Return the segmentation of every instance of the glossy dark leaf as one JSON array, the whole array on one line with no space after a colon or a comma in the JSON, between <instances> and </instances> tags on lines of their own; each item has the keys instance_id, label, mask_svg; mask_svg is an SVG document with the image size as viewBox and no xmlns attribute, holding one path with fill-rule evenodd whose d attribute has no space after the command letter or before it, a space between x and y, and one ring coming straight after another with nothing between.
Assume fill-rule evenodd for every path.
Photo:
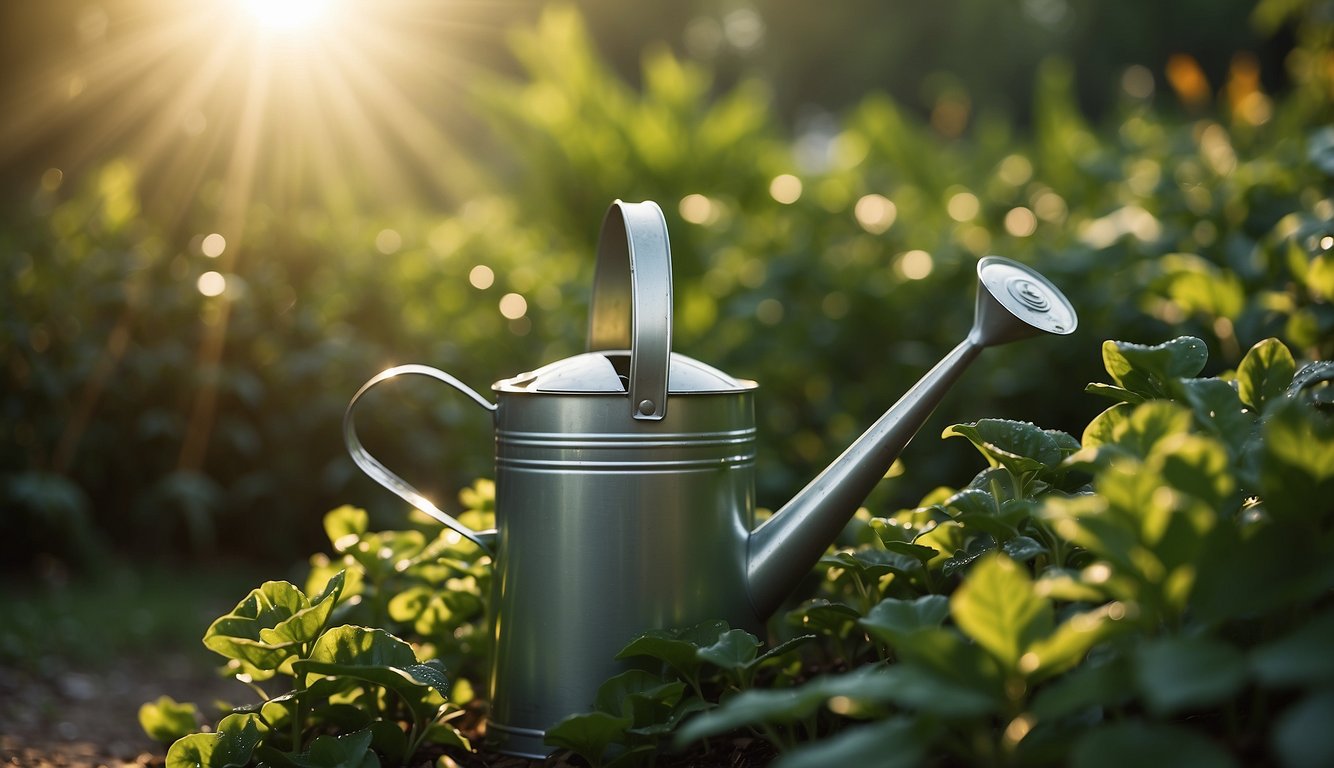
<instances>
[{"instance_id":1,"label":"glossy dark leaf","mask_svg":"<svg viewBox=\"0 0 1334 768\"><path fill-rule=\"evenodd\" d=\"M1122 768L1129 765L1157 765L1168 755L1174 768L1234 768L1237 764L1222 747L1200 732L1176 725L1145 723L1131 720L1100 726L1088 731L1076 744L1071 757L1071 768Z\"/></svg>"},{"instance_id":2,"label":"glossy dark leaf","mask_svg":"<svg viewBox=\"0 0 1334 768\"><path fill-rule=\"evenodd\" d=\"M1263 412L1267 404L1283 396L1292 382L1296 372L1296 364L1291 352L1279 339L1270 338L1257 343L1249 350L1237 369L1238 393L1242 402L1257 412Z\"/></svg>"},{"instance_id":3,"label":"glossy dark leaf","mask_svg":"<svg viewBox=\"0 0 1334 768\"><path fill-rule=\"evenodd\" d=\"M1152 711L1162 714L1173 714L1220 703L1230 698L1245 684L1248 671L1245 657L1240 651L1218 640L1201 637L1168 637L1144 643L1135 654L1135 678L1141 695Z\"/></svg>"},{"instance_id":4,"label":"glossy dark leaf","mask_svg":"<svg viewBox=\"0 0 1334 768\"><path fill-rule=\"evenodd\" d=\"M1171 389L1170 383L1177 379L1194 377L1202 370L1208 358L1207 345L1198 338L1183 336L1152 347L1124 342L1106 341L1102 347L1104 366L1117 384L1130 391L1149 399L1169 396Z\"/></svg>"}]
</instances>

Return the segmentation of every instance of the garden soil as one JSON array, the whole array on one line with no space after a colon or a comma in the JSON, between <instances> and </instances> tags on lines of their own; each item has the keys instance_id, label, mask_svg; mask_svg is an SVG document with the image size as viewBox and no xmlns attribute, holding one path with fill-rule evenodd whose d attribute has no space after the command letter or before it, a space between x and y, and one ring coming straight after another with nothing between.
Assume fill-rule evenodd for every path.
<instances>
[{"instance_id":1,"label":"garden soil","mask_svg":"<svg viewBox=\"0 0 1334 768\"><path fill-rule=\"evenodd\" d=\"M166 747L148 739L138 724L138 707L165 694L180 702L193 702L206 712L214 700L234 700L238 694L237 682L220 677L200 665L196 655L165 653L156 656L121 659L112 669L22 669L0 666L0 766L31 768L131 768L164 766ZM760 768L772 760L773 754L767 744L751 738L713 739L713 749L706 753L660 756L656 764L661 768ZM426 754L410 768L573 768L584 765L578 757L566 756L534 761L494 754L457 752ZM470 737L479 738L478 723L463 724Z\"/></svg>"}]
</instances>

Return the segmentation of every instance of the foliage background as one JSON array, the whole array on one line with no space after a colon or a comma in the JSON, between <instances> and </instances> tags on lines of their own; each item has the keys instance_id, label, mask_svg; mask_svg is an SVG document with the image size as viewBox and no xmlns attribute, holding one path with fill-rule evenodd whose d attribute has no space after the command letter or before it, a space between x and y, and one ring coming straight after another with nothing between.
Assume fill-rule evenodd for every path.
<instances>
[{"instance_id":1,"label":"foliage background","mask_svg":"<svg viewBox=\"0 0 1334 768\"><path fill-rule=\"evenodd\" d=\"M761 502L776 507L967 332L975 258L992 251L1036 265L1067 290L1082 315L1078 335L990 351L942 407L870 504L895 508L972 473L968 446L931 440L945 424L997 415L1078 432L1100 406L1070 393L1101 374L1097 343L1108 337L1148 343L1191 332L1210 344L1212 374L1236 365L1251 343L1278 334L1299 357L1330 357L1329 187L1330 68L1327 2L1185 3L1000 2L799 4L702 2L665 6L649 17L601 0L566 5L385 3L369 26L383 59L303 64L298 52L212 29L220 14L175 23L171 2L131 0L4 7L5 47L1 339L6 357L0 404L0 544L6 569L26 570L47 557L78 566L115 552L166 560L226 552L281 563L321 545L320 515L343 502L364 505L381 519L400 519L402 506L355 472L337 434L343 407L360 382L394 362L442 366L475 387L581 351L597 224L610 199L657 199L667 212L674 251L677 350L760 383ZM406 383L368 407L362 430L371 449L439 500L490 470L487 419L459 399ZM221 296L203 296L197 279L214 271L227 280ZM506 293L525 297L523 316L507 319L498 305ZM204 237L217 232L227 245L214 257Z\"/></svg>"}]
</instances>

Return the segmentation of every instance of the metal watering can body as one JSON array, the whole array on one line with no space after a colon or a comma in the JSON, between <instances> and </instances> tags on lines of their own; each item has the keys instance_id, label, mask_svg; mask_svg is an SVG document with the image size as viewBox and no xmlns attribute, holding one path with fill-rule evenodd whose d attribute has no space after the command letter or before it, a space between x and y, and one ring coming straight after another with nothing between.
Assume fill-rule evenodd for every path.
<instances>
[{"instance_id":1,"label":"metal watering can body","mask_svg":"<svg viewBox=\"0 0 1334 768\"><path fill-rule=\"evenodd\" d=\"M613 657L630 639L650 629L682 626L719 618L756 632L827 548L954 381L982 348L1043 332L1067 334L1075 330L1075 312L1056 288L1026 267L994 256L980 261L977 312L972 332L836 461L759 528L754 530L755 385L671 351L671 276L666 224L657 204L615 202L603 222L592 302L588 352L494 384L495 406L450 375L421 365L386 370L363 386L349 405L343 432L353 458L371 477L495 555L491 612L493 637L488 742L504 753L541 757L552 751L543 742L545 730L565 716L591 709L598 685L623 668ZM494 414L497 531L473 532L440 510L363 449L354 431L353 408L371 386L406 373L429 375L451 385Z\"/></svg>"}]
</instances>

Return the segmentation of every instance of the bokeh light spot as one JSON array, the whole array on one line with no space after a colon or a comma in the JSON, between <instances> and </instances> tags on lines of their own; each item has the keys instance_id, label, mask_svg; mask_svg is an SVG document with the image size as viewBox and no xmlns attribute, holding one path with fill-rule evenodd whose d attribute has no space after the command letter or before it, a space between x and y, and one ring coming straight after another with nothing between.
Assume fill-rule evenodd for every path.
<instances>
[{"instance_id":1,"label":"bokeh light spot","mask_svg":"<svg viewBox=\"0 0 1334 768\"><path fill-rule=\"evenodd\" d=\"M203 255L210 258L217 258L225 251L226 245L226 240L221 234L215 233L211 233L203 238L200 244L200 250Z\"/></svg>"},{"instance_id":2,"label":"bokeh light spot","mask_svg":"<svg viewBox=\"0 0 1334 768\"><path fill-rule=\"evenodd\" d=\"M774 200L782 204L793 204L801 197L803 187L800 178L790 174L781 174L772 180L769 189L770 193Z\"/></svg>"},{"instance_id":3,"label":"bokeh light spot","mask_svg":"<svg viewBox=\"0 0 1334 768\"><path fill-rule=\"evenodd\" d=\"M958 222L970 221L977 216L980 210L980 202L974 194L966 191L961 191L952 195L947 202L947 212L950 218Z\"/></svg>"},{"instance_id":4,"label":"bokeh light spot","mask_svg":"<svg viewBox=\"0 0 1334 768\"><path fill-rule=\"evenodd\" d=\"M402 246L402 237L396 230L390 229L383 229L376 235L375 242L376 249L383 254L390 255L397 252Z\"/></svg>"},{"instance_id":5,"label":"bokeh light spot","mask_svg":"<svg viewBox=\"0 0 1334 768\"><path fill-rule=\"evenodd\" d=\"M715 218L715 205L707 196L700 194L689 194L682 198L679 204L679 211L682 218L689 223L700 225L708 223Z\"/></svg>"},{"instance_id":6,"label":"bokeh light spot","mask_svg":"<svg viewBox=\"0 0 1334 768\"><path fill-rule=\"evenodd\" d=\"M484 290L489 288L494 284L495 278L494 272L490 267L483 265L478 265L473 267L469 274L469 282L475 289Z\"/></svg>"},{"instance_id":7,"label":"bokeh light spot","mask_svg":"<svg viewBox=\"0 0 1334 768\"><path fill-rule=\"evenodd\" d=\"M1008 211L1004 219L1004 227L1009 234L1015 237L1028 237L1035 232L1037 225L1037 218L1031 210L1025 207L1017 207Z\"/></svg>"},{"instance_id":8,"label":"bokeh light spot","mask_svg":"<svg viewBox=\"0 0 1334 768\"><path fill-rule=\"evenodd\" d=\"M932 256L924 250L914 249L903 254L896 263L896 269L904 277L910 280L918 280L926 278L932 272L934 265Z\"/></svg>"},{"instance_id":9,"label":"bokeh light spot","mask_svg":"<svg viewBox=\"0 0 1334 768\"><path fill-rule=\"evenodd\" d=\"M524 317L527 311L527 301L523 296L517 293L507 293L499 300L499 308L502 315L507 319L514 320Z\"/></svg>"},{"instance_id":10,"label":"bokeh light spot","mask_svg":"<svg viewBox=\"0 0 1334 768\"><path fill-rule=\"evenodd\" d=\"M888 230L896 220L897 214L897 207L889 198L879 194L868 194L859 199L854 208L854 214L860 226L871 234L880 234Z\"/></svg>"},{"instance_id":11,"label":"bokeh light spot","mask_svg":"<svg viewBox=\"0 0 1334 768\"><path fill-rule=\"evenodd\" d=\"M203 295L209 297L215 297L221 295L226 289L226 278L220 273L216 271L209 271L201 274L197 281L197 289Z\"/></svg>"}]
</instances>

